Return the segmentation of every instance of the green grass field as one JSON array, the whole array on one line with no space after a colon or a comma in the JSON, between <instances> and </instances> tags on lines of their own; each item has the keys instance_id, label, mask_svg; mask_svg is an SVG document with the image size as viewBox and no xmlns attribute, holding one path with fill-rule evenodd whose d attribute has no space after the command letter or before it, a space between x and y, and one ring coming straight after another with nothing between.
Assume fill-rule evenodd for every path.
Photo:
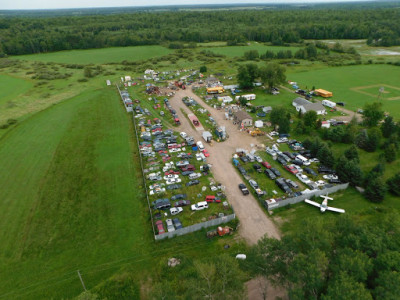
<instances>
[{"instance_id":1,"label":"green grass field","mask_svg":"<svg viewBox=\"0 0 400 300\"><path fill-rule=\"evenodd\" d=\"M14 58L32 61L52 62L76 64L88 64L93 63L100 64L104 63L121 62L125 60L130 61L144 60L155 57L166 55L174 51L161 46L137 46L135 47L120 47L99 49L79 50L63 51L51 53L15 56Z\"/></svg>"},{"instance_id":2,"label":"green grass field","mask_svg":"<svg viewBox=\"0 0 400 300\"><path fill-rule=\"evenodd\" d=\"M373 102L377 100L379 86L387 85L395 88L388 87L386 92L383 96L382 101L384 110L388 112L396 118L400 118L400 100L387 100L391 97L399 97L400 84L398 79L400 78L400 68L395 66L385 65L360 65L357 66L333 67L315 70L295 72L292 68L287 76L291 81L296 81L301 88L306 88L311 89L313 86L331 91L333 94L332 101L345 102L347 109L354 110L361 108L367 103ZM363 91L369 93L369 95L361 92ZM373 92L375 88L375 96Z\"/></svg>"},{"instance_id":3,"label":"green grass field","mask_svg":"<svg viewBox=\"0 0 400 300\"><path fill-rule=\"evenodd\" d=\"M273 46L268 46L261 44L256 43L252 43L248 46L239 46L217 47L213 47L205 48L203 49L209 50L215 53L225 55L229 57L243 56L246 51L254 50L258 50L259 54L263 54L268 50L272 51L276 53L282 50L284 51L289 50L293 52L298 50L299 48L300 47L295 47Z\"/></svg>"},{"instance_id":4,"label":"green grass field","mask_svg":"<svg viewBox=\"0 0 400 300\"><path fill-rule=\"evenodd\" d=\"M19 95L23 94L32 88L33 84L29 81L18 78L13 77L8 75L0 74L0 110L4 111L7 107L14 105L14 101L18 100Z\"/></svg>"}]
</instances>

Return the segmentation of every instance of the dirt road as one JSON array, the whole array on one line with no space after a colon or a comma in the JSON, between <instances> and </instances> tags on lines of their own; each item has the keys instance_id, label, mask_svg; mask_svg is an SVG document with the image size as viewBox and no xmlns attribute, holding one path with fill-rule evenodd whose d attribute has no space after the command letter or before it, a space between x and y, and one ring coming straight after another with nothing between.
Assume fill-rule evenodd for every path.
<instances>
[{"instance_id":1,"label":"dirt road","mask_svg":"<svg viewBox=\"0 0 400 300\"><path fill-rule=\"evenodd\" d=\"M245 148L250 149L250 144L258 144L257 139L244 132L240 132L237 128L231 121L225 120L224 112L220 111L208 106L204 101L188 89L186 90L179 90L170 100L171 104L177 112L181 122L180 131L183 131L192 136L197 140L202 140L201 133L193 129L187 118L182 114L181 109L187 114L192 113L189 109L182 101L183 96L192 97L201 105L209 111L212 116L220 126L225 126L229 137L226 141L220 143L214 142L212 146L205 144L210 155L206 161L212 165L212 171L216 180L222 183L226 188L226 194L235 211L236 214L240 221L240 226L239 233L250 245L255 244L262 237L266 234L270 237L280 239L280 234L278 229L273 222L269 219L256 200L251 194L244 197L238 188L238 184L243 181L232 164L232 154L239 148Z\"/></svg>"}]
</instances>

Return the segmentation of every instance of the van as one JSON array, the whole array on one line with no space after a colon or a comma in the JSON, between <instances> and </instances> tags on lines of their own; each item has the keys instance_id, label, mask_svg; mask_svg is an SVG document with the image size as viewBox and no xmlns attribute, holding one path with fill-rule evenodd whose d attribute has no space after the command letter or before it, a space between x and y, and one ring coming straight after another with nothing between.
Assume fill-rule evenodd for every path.
<instances>
[{"instance_id":1,"label":"van","mask_svg":"<svg viewBox=\"0 0 400 300\"><path fill-rule=\"evenodd\" d=\"M205 201L201 201L203 202L199 202L195 204L191 205L191 210L193 211L202 210L208 208L208 203Z\"/></svg>"},{"instance_id":2,"label":"van","mask_svg":"<svg viewBox=\"0 0 400 300\"><path fill-rule=\"evenodd\" d=\"M199 150L201 151L205 149L205 148L202 143L201 141L198 141L196 144Z\"/></svg>"},{"instance_id":3,"label":"van","mask_svg":"<svg viewBox=\"0 0 400 300\"><path fill-rule=\"evenodd\" d=\"M304 163L302 164L306 166L310 165L310 161L309 163L308 159L301 155L297 155L296 158L296 160L298 160Z\"/></svg>"}]
</instances>

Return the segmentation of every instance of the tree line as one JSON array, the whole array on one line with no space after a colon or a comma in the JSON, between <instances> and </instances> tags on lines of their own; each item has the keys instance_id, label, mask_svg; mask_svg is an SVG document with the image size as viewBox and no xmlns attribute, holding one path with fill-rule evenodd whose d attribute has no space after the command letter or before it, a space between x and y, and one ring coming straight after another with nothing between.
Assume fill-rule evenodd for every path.
<instances>
[{"instance_id":1,"label":"tree line","mask_svg":"<svg viewBox=\"0 0 400 300\"><path fill-rule=\"evenodd\" d=\"M283 45L289 43L300 43L305 39L368 39L369 44L387 46L400 44L400 11L396 9L363 7L358 9L315 9L270 11L266 10L258 11L218 11L142 12L135 12L126 14L78 16L38 17L0 17L0 53L10 55L37 53L76 49L101 48L117 46L128 46L166 44L173 42L196 43L218 41L224 41L231 45L240 44L248 41L269 42L275 45Z\"/></svg>"}]
</instances>

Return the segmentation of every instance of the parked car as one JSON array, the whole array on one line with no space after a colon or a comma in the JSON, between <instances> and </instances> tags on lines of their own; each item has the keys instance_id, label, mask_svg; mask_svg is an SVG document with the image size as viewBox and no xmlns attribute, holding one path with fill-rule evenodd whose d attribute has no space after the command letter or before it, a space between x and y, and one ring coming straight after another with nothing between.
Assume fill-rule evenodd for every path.
<instances>
[{"instance_id":1,"label":"parked car","mask_svg":"<svg viewBox=\"0 0 400 300\"><path fill-rule=\"evenodd\" d=\"M249 183L254 189L258 189L259 187L256 181L251 179L250 178Z\"/></svg>"},{"instance_id":2,"label":"parked car","mask_svg":"<svg viewBox=\"0 0 400 300\"><path fill-rule=\"evenodd\" d=\"M170 202L168 198L161 198L152 202L152 205L154 209L166 209L171 207Z\"/></svg>"},{"instance_id":3,"label":"parked car","mask_svg":"<svg viewBox=\"0 0 400 300\"><path fill-rule=\"evenodd\" d=\"M317 176L317 173L313 170L310 168L304 168L304 171L308 174L313 176Z\"/></svg>"},{"instance_id":4,"label":"parked car","mask_svg":"<svg viewBox=\"0 0 400 300\"><path fill-rule=\"evenodd\" d=\"M280 157L278 157L277 160L281 165L286 166L287 164L286 160L284 158Z\"/></svg>"},{"instance_id":5,"label":"parked car","mask_svg":"<svg viewBox=\"0 0 400 300\"><path fill-rule=\"evenodd\" d=\"M176 215L183 211L183 208L181 207L172 207L174 208L170 208L170 211L171 215Z\"/></svg>"},{"instance_id":6,"label":"parked car","mask_svg":"<svg viewBox=\"0 0 400 300\"><path fill-rule=\"evenodd\" d=\"M288 138L284 137L282 138L277 139L277 142L280 143L286 143L288 140Z\"/></svg>"},{"instance_id":7,"label":"parked car","mask_svg":"<svg viewBox=\"0 0 400 300\"><path fill-rule=\"evenodd\" d=\"M188 206L192 203L188 200L179 200L181 201L177 201L174 203L174 207L179 207Z\"/></svg>"},{"instance_id":8,"label":"parked car","mask_svg":"<svg viewBox=\"0 0 400 300\"><path fill-rule=\"evenodd\" d=\"M168 232L172 232L175 231L175 226L174 228L173 223L171 219L167 219L166 221L167 229Z\"/></svg>"},{"instance_id":9,"label":"parked car","mask_svg":"<svg viewBox=\"0 0 400 300\"><path fill-rule=\"evenodd\" d=\"M182 186L181 184L172 184L170 185L169 185L165 188L168 190L180 189Z\"/></svg>"},{"instance_id":10,"label":"parked car","mask_svg":"<svg viewBox=\"0 0 400 300\"><path fill-rule=\"evenodd\" d=\"M345 106L345 103L343 102L336 102L337 105L341 106Z\"/></svg>"},{"instance_id":11,"label":"parked car","mask_svg":"<svg viewBox=\"0 0 400 300\"><path fill-rule=\"evenodd\" d=\"M275 180L275 182L278 186L280 188L286 193L292 193L292 191L285 181L285 179L283 178L279 178Z\"/></svg>"},{"instance_id":12,"label":"parked car","mask_svg":"<svg viewBox=\"0 0 400 300\"><path fill-rule=\"evenodd\" d=\"M292 181L294 180L286 179L286 183L291 187L295 189L299 188L299 187L296 182Z\"/></svg>"},{"instance_id":13,"label":"parked car","mask_svg":"<svg viewBox=\"0 0 400 300\"><path fill-rule=\"evenodd\" d=\"M237 186L239 186L239 188L241 191L243 195L248 195L249 193L249 192L246 186L242 183L241 183Z\"/></svg>"},{"instance_id":14,"label":"parked car","mask_svg":"<svg viewBox=\"0 0 400 300\"><path fill-rule=\"evenodd\" d=\"M276 175L269 169L265 169L267 170L264 170L264 172L270 179L274 180L276 179Z\"/></svg>"},{"instance_id":15,"label":"parked car","mask_svg":"<svg viewBox=\"0 0 400 300\"><path fill-rule=\"evenodd\" d=\"M184 139L188 136L185 132L180 132L180 136Z\"/></svg>"},{"instance_id":16,"label":"parked car","mask_svg":"<svg viewBox=\"0 0 400 300\"><path fill-rule=\"evenodd\" d=\"M156 224L155 222L157 228L158 234L162 234L166 232L165 231L162 220L158 220L157 222L156 220Z\"/></svg>"},{"instance_id":17,"label":"parked car","mask_svg":"<svg viewBox=\"0 0 400 300\"><path fill-rule=\"evenodd\" d=\"M261 157L257 155L255 155L254 158L255 158L257 162L262 163L263 161Z\"/></svg>"},{"instance_id":18,"label":"parked car","mask_svg":"<svg viewBox=\"0 0 400 300\"><path fill-rule=\"evenodd\" d=\"M335 171L325 166L321 165L318 168L318 173L327 174L333 174L334 172Z\"/></svg>"},{"instance_id":19,"label":"parked car","mask_svg":"<svg viewBox=\"0 0 400 300\"><path fill-rule=\"evenodd\" d=\"M178 200L183 200L187 198L187 195L185 194L177 194L171 197L172 202L173 201Z\"/></svg>"},{"instance_id":20,"label":"parked car","mask_svg":"<svg viewBox=\"0 0 400 300\"><path fill-rule=\"evenodd\" d=\"M329 180L337 180L338 178L338 176L333 174L328 174L330 175L323 175L323 178Z\"/></svg>"},{"instance_id":21,"label":"parked car","mask_svg":"<svg viewBox=\"0 0 400 300\"><path fill-rule=\"evenodd\" d=\"M205 157L209 157L211 155L209 153L205 148L202 152Z\"/></svg>"},{"instance_id":22,"label":"parked car","mask_svg":"<svg viewBox=\"0 0 400 300\"><path fill-rule=\"evenodd\" d=\"M302 182L306 184L311 181L310 180L306 175L305 175L301 173L297 173L299 174L296 174L296 177Z\"/></svg>"},{"instance_id":23,"label":"parked car","mask_svg":"<svg viewBox=\"0 0 400 300\"><path fill-rule=\"evenodd\" d=\"M282 176L281 175L281 173L275 168L271 168L270 170L278 177Z\"/></svg>"},{"instance_id":24,"label":"parked car","mask_svg":"<svg viewBox=\"0 0 400 300\"><path fill-rule=\"evenodd\" d=\"M195 204L191 205L191 210L194 211L202 210L208 208L208 203L205 201L201 201L203 202L199 202Z\"/></svg>"},{"instance_id":25,"label":"parked car","mask_svg":"<svg viewBox=\"0 0 400 300\"><path fill-rule=\"evenodd\" d=\"M299 172L298 171L294 166L289 165L289 166L287 165L283 167L291 173L295 175Z\"/></svg>"},{"instance_id":26,"label":"parked car","mask_svg":"<svg viewBox=\"0 0 400 300\"><path fill-rule=\"evenodd\" d=\"M240 158L242 161L242 162L246 163L250 160L245 156L241 156Z\"/></svg>"},{"instance_id":27,"label":"parked car","mask_svg":"<svg viewBox=\"0 0 400 300\"><path fill-rule=\"evenodd\" d=\"M256 171L261 173L262 171L261 166L257 164L253 164L253 167Z\"/></svg>"},{"instance_id":28,"label":"parked car","mask_svg":"<svg viewBox=\"0 0 400 300\"><path fill-rule=\"evenodd\" d=\"M176 229L177 230L183 228L182 224L178 218L173 218L175 219L172 219L174 225Z\"/></svg>"},{"instance_id":29,"label":"parked car","mask_svg":"<svg viewBox=\"0 0 400 300\"><path fill-rule=\"evenodd\" d=\"M186 183L186 186L191 186L199 184L201 182L198 180L191 180L193 181L188 181L190 182Z\"/></svg>"},{"instance_id":30,"label":"parked car","mask_svg":"<svg viewBox=\"0 0 400 300\"><path fill-rule=\"evenodd\" d=\"M247 172L242 166L238 166L238 168L239 172L243 175L246 175L247 173Z\"/></svg>"},{"instance_id":31,"label":"parked car","mask_svg":"<svg viewBox=\"0 0 400 300\"><path fill-rule=\"evenodd\" d=\"M201 173L193 173L188 176L190 180L191 179L196 179L201 177Z\"/></svg>"},{"instance_id":32,"label":"parked car","mask_svg":"<svg viewBox=\"0 0 400 300\"><path fill-rule=\"evenodd\" d=\"M271 167L271 166L268 162L264 161L263 163L262 161L262 164L265 168L270 169Z\"/></svg>"}]
</instances>

